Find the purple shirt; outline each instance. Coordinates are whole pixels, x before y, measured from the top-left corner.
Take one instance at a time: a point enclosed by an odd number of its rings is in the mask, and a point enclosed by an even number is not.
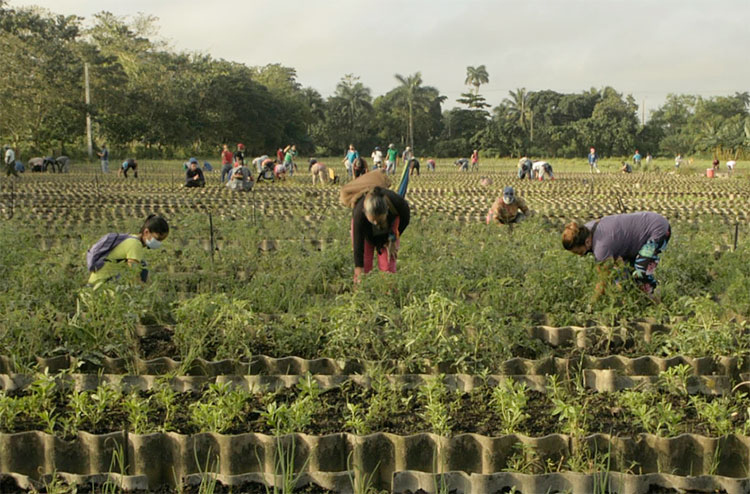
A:
[[[670,229],[668,221],[662,216],[653,212],[636,212],[638,213],[622,214],[607,216],[599,220],[592,241],[592,248],[595,259],[600,262],[610,258],[621,258],[628,262],[634,262],[641,248],[650,240],[655,240],[666,236]],[[590,221],[585,226],[591,231],[598,221]]]

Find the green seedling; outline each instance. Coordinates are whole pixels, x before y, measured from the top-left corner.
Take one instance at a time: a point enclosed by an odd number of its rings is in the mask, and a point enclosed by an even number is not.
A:
[[[528,399],[526,394],[527,390],[525,383],[517,383],[511,379],[507,378],[501,380],[493,390],[490,406],[501,419],[502,423],[501,430],[503,434],[511,434],[518,431],[518,426],[529,417],[524,411]]]

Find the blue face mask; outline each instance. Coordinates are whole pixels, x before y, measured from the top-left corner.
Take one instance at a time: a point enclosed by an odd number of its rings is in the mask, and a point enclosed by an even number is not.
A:
[[[152,237],[145,241],[145,243],[146,247],[153,250],[153,249],[157,249],[161,247],[162,244],[163,243],[154,237]]]

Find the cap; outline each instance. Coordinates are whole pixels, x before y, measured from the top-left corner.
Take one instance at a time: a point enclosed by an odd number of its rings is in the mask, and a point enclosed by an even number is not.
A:
[[[393,143],[390,143],[388,147],[392,149],[393,148],[395,147]]]
[[[317,160],[314,158],[310,158],[309,163],[311,165],[313,165],[317,163]]]
[[[513,187],[509,186],[506,186],[503,191],[503,202],[507,205],[508,205],[514,202],[515,198],[515,193]]]
[[[237,146],[238,149],[243,149],[245,148],[244,144],[240,143],[238,143]]]
[[[375,148],[376,151],[380,151],[380,149],[377,145]]]
[[[198,164],[198,160],[194,157],[192,157],[189,159],[189,163],[194,164],[192,163]]]

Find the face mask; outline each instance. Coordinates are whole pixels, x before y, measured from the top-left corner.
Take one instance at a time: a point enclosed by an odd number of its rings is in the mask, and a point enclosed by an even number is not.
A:
[[[157,249],[161,247],[162,244],[163,243],[154,237],[152,237],[145,241],[145,243],[146,247],[153,250],[153,249]]]

